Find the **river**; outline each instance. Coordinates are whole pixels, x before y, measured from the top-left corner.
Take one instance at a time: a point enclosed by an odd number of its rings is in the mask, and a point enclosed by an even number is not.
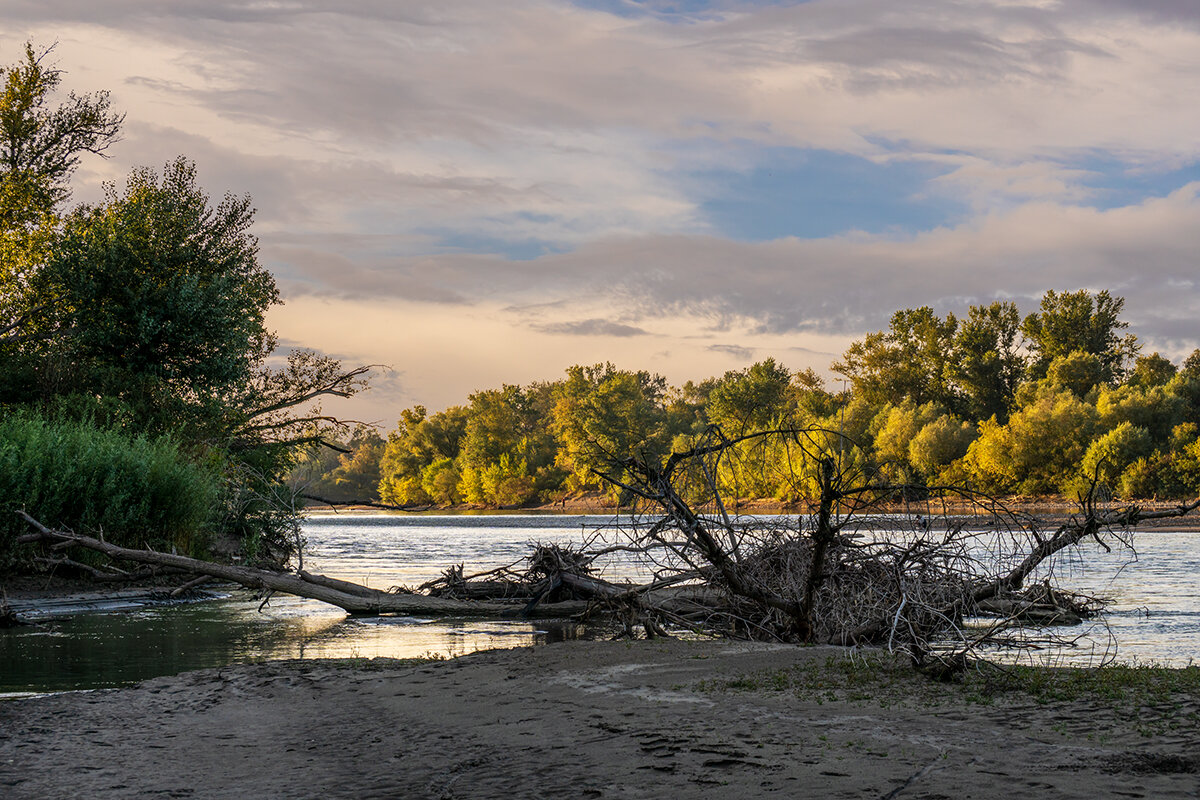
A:
[[[350,618],[340,610],[315,601],[275,596],[261,609],[246,591],[231,591],[216,600],[45,619],[40,626],[0,631],[0,695],[126,685],[152,676],[253,661],[294,658],[456,656],[486,648],[528,646],[579,637],[587,632],[571,623],[448,621],[406,617]],[[611,521],[611,517],[543,515],[416,516],[343,514],[314,516],[305,521],[306,569],[384,589],[396,585],[416,586],[460,562],[469,572],[519,561],[534,542],[580,542]],[[1096,650],[1079,650],[1085,662],[1115,645],[1119,661],[1185,666],[1200,655],[1200,534],[1154,531],[1135,535],[1136,559],[1126,549],[1107,553],[1093,544],[1059,570],[1059,583],[1065,588],[1093,592],[1111,599],[1106,627],[1091,634]],[[606,577],[615,579],[636,575],[636,568],[616,560],[606,567]]]

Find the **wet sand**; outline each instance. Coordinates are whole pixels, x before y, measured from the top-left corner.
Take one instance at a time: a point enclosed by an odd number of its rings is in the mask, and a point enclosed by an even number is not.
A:
[[[705,642],[643,641],[626,643],[576,642],[538,648],[483,652],[446,662],[278,662],[201,671],[148,681],[132,688],[0,702],[0,796],[14,800],[67,797],[312,798],[691,798],[797,797],[874,798],[1116,797],[1185,798],[1200,794],[1200,731],[1195,723],[1198,697],[1171,697],[1171,715],[1153,707],[1125,710],[1093,700],[1038,702],[1022,695],[982,705],[955,701],[951,690],[900,682],[866,696],[778,683],[782,671],[800,665],[803,675],[817,675],[846,655],[834,649]]]

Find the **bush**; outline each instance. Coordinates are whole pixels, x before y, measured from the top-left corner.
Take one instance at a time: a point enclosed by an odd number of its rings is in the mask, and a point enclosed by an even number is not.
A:
[[[209,542],[221,486],[219,474],[189,461],[171,438],[133,438],[83,422],[52,422],[33,415],[18,413],[0,422],[0,566],[10,566],[15,558],[15,536],[29,532],[29,526],[12,512],[22,509],[46,525],[94,535],[102,533],[106,540],[117,545],[201,553]]]

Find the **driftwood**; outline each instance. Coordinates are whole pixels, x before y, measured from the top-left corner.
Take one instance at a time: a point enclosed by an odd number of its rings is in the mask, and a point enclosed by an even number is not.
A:
[[[1018,599],[993,597],[978,603],[976,609],[980,613],[1002,618],[1009,618],[1037,625],[1058,625],[1071,626],[1080,624],[1084,619],[1073,610],[1048,603],[1039,603]]]
[[[664,462],[629,457],[616,462],[617,470],[601,476],[645,504],[646,515],[659,515],[653,526],[635,522],[626,530],[629,551],[638,552],[662,574],[697,570],[724,601],[709,606],[712,620],[741,635],[787,641],[883,646],[909,654],[918,666],[928,663],[932,670],[964,662],[968,653],[1046,643],[1072,646],[1078,636],[1058,637],[1034,626],[1079,622],[1082,609],[1064,606],[1055,592],[1039,599],[1021,591],[1030,576],[1053,576],[1058,555],[1091,539],[1103,546],[1129,544],[1125,533],[1142,521],[1184,516],[1200,507],[1200,500],[1150,513],[1135,506],[1101,508],[1095,487],[1081,499],[1079,512],[1051,529],[1036,519],[1007,510],[1001,501],[963,487],[906,486],[888,483],[861,462],[841,458],[854,445],[837,432],[818,429],[776,429],[728,439],[718,428],[710,428],[691,450],[671,454]],[[788,520],[763,520],[731,514],[722,494],[730,460],[776,465],[784,479],[815,492],[805,514]],[[948,511],[951,499],[981,521],[970,529]],[[985,614],[995,619],[981,626],[968,622]],[[663,548],[671,558],[659,558],[651,548]]]
[[[19,541],[26,543],[41,541],[55,545],[77,546],[102,553],[116,559],[173,568],[188,573],[207,576],[258,590],[267,590],[314,599],[334,605],[356,615],[398,614],[403,615],[517,618],[523,615],[524,607],[491,603],[459,601],[414,594],[387,592],[301,571],[296,574],[205,561],[175,554],[121,547],[87,535],[50,529],[21,510],[16,512],[36,529],[37,533],[20,537]],[[573,616],[587,609],[587,603],[574,602],[539,606],[537,614],[542,617]]]

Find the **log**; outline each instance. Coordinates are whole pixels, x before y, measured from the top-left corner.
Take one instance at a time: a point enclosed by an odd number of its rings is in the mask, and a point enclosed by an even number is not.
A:
[[[431,596],[475,600],[503,599],[508,600],[528,600],[532,597],[533,591],[531,585],[505,580],[466,580],[435,586],[430,592]]]
[[[257,590],[265,589],[322,601],[356,615],[396,614],[400,615],[520,618],[524,607],[451,600],[420,595],[385,592],[310,573],[294,574],[205,561],[175,554],[121,547],[86,535],[50,529],[23,511],[15,512],[37,530],[40,540],[83,547],[118,559],[173,568],[198,575],[206,575]],[[540,607],[538,617],[577,615],[587,604],[571,603],[567,604],[548,604]]]
[[[1045,603],[1037,603],[1026,600],[1002,598],[990,598],[977,603],[978,612],[1032,623],[1038,625],[1060,625],[1069,626],[1081,624],[1082,618],[1072,610]]]

